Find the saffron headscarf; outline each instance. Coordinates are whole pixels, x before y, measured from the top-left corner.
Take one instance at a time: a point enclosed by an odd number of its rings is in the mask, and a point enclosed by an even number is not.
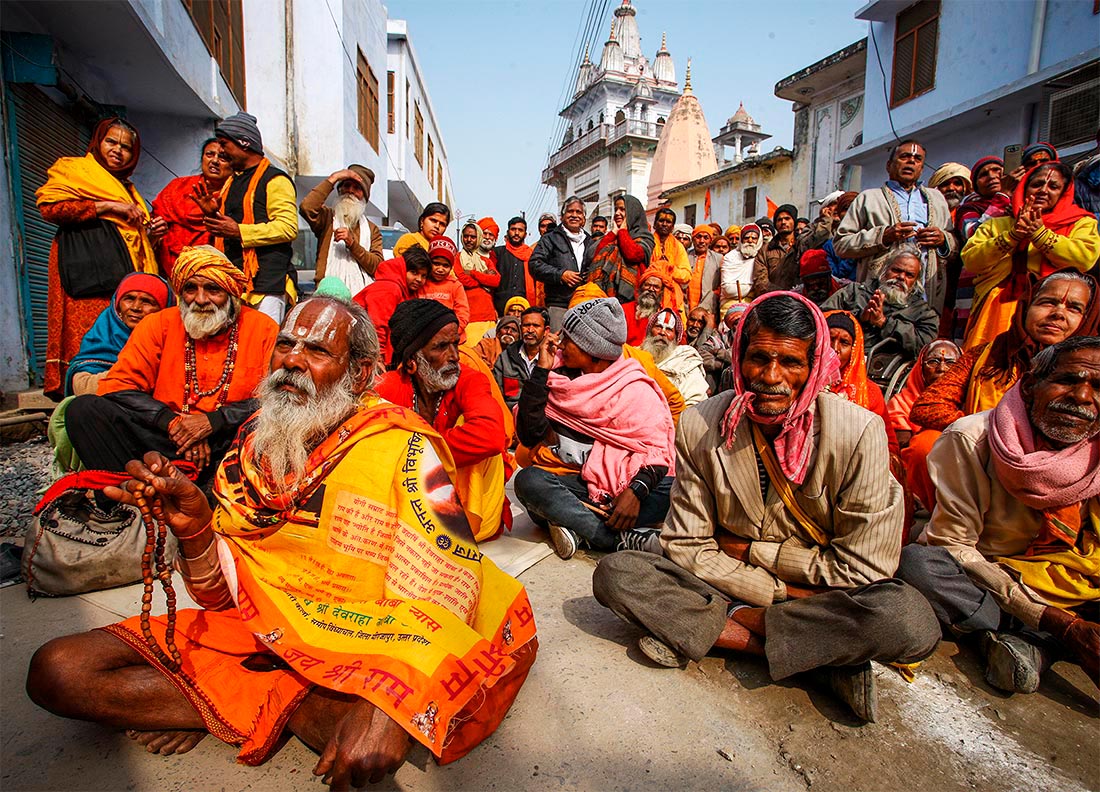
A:
[[[941,345],[954,349],[957,357],[961,357],[961,349],[954,341],[940,338],[931,342],[922,348],[906,379],[904,387],[888,401],[886,409],[895,432],[902,431],[918,432],[922,428],[910,420],[910,413],[913,405],[920,396],[929,386],[925,379],[923,371],[926,356]]]
[[[507,315],[508,310],[512,307],[518,305],[524,310],[530,308],[531,306],[527,299],[519,296],[516,296],[509,299],[504,306],[504,314]]]
[[[477,225],[484,231],[488,231],[493,234],[494,238],[499,237],[499,233],[500,231],[499,226],[492,217],[484,217],[477,221]]]
[[[139,162],[141,151],[140,137],[136,129],[126,121],[116,116],[100,121],[93,132],[87,151],[103,168],[120,181],[126,184]],[[131,143],[132,157],[126,165],[117,170],[111,167],[103,157],[100,148],[110,129],[116,127],[120,127],[131,134]]]
[[[864,349],[864,334],[858,321],[850,312],[839,310],[825,312],[827,327],[843,330],[853,338],[852,352],[848,365],[842,370],[840,382],[827,388],[830,392],[842,396],[853,403],[865,408],[870,408],[869,387]]]
[[[732,448],[736,431],[743,416],[747,413],[751,421],[761,424],[780,425],[780,432],[774,441],[774,449],[783,473],[793,484],[800,485],[804,481],[814,455],[813,428],[816,398],[824,389],[840,380],[840,363],[830,344],[829,333],[825,318],[818,306],[799,294],[787,291],[777,291],[760,296],[750,304],[738,325],[731,348],[734,360],[731,370],[735,395],[722,420],[722,431],[727,448]],[[755,395],[748,389],[740,367],[742,340],[751,313],[761,302],[781,296],[789,297],[805,305],[811,314],[815,329],[814,347],[811,353],[811,369],[808,379],[791,408],[783,415],[762,415],[757,413],[753,406]]]
[[[77,354],[72,359],[66,372],[65,395],[72,395],[73,379],[76,373],[96,374],[107,371],[113,366],[132,331],[119,316],[118,305],[122,296],[128,292],[139,291],[149,294],[156,300],[161,310],[175,304],[175,297],[164,279],[156,275],[134,272],[124,277],[117,288],[109,306],[102,311],[82,340]]]
[[[222,252],[211,246],[201,245],[182,248],[172,273],[172,285],[177,294],[181,292],[185,283],[194,276],[199,276],[214,282],[233,297],[240,298],[247,287],[248,279],[244,272],[234,265]]]

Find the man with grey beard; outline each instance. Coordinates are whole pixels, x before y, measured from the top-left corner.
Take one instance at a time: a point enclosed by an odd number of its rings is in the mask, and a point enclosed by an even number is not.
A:
[[[985,661],[985,680],[992,686],[1010,693],[1031,693],[1039,687],[1041,673],[1057,658],[1080,664],[1094,684],[1100,685],[1100,631],[1096,569],[1100,512],[1100,338],[1081,335],[1048,347],[1033,357],[1031,367],[992,410],[965,416],[947,428],[928,456],[929,471],[936,488],[937,505],[927,529],[927,545],[906,546],[897,575],[925,594],[939,619],[957,635],[972,636]]]
[[[511,515],[505,515],[504,481],[505,477],[504,455],[508,441],[504,420],[504,407],[494,394],[490,379],[484,374],[460,362],[458,318],[454,311],[434,300],[412,299],[398,304],[389,321],[394,369],[380,379],[376,390],[381,397],[399,406],[411,409],[439,432],[450,450],[459,471],[459,499],[466,507],[471,526],[478,541],[495,538]]]
[[[671,309],[662,309],[649,320],[649,333],[641,345],[641,349],[651,354],[659,370],[663,372],[681,393],[686,407],[690,407],[708,397],[709,389],[702,358],[694,347],[680,342],[684,339],[683,326],[679,314]]]
[[[327,276],[340,277],[354,295],[371,283],[379,265],[383,259],[383,241],[379,228],[364,216],[375,176],[372,170],[360,165],[355,164],[332,174],[316,186],[302,201],[299,211],[317,237],[317,254],[315,268],[315,283]],[[334,208],[327,207],[325,203],[334,188],[340,197]]]
[[[444,763],[459,758],[492,732],[507,712],[538,650],[534,622],[524,589],[479,553],[455,484],[455,469],[437,432],[371,393],[380,351],[378,337],[364,308],[329,296],[304,300],[287,316],[270,358],[271,373],[260,388],[261,411],[242,428],[217,472],[213,506],[166,456],[150,451],[127,463],[128,480],[105,492],[128,505],[143,496],[180,543],[176,570],[198,608],[180,609],[170,616],[134,617],[101,629],[55,639],[35,652],[26,685],[34,703],[60,716],[120,727],[152,753],[185,754],[210,732],[239,749],[238,761],[259,766],[293,733],[321,757],[311,772],[334,791],[362,787],[398,770],[416,739]],[[454,658],[474,670],[452,687],[442,661]],[[180,664],[163,663],[151,645],[171,645]],[[438,650],[401,654],[399,640]],[[370,630],[347,628],[354,620]]]
[[[146,317],[131,334],[116,363],[99,383],[97,395],[80,396],[68,405],[65,424],[74,447],[87,469],[123,471],[127,462],[153,449],[173,460],[181,459],[197,465],[200,483],[207,482],[244,421],[257,409],[252,394],[267,367],[279,328],[272,319],[240,302],[246,276],[220,252],[209,245],[183,248],[172,273],[172,286],[179,296],[179,305]]]
[[[920,285],[921,263],[919,250],[909,245],[904,245],[897,248],[886,261],[881,276],[866,283],[851,283],[827,299],[821,306],[823,311],[845,310],[858,317],[864,332],[865,348],[868,352],[881,341],[889,339],[895,342],[896,351],[915,361],[920,350],[937,337],[940,317],[925,299]]]
[[[627,345],[640,346],[647,338],[650,321],[664,305],[668,288],[677,288],[671,284],[661,275],[651,271],[641,282],[636,300],[623,305],[627,329]]]

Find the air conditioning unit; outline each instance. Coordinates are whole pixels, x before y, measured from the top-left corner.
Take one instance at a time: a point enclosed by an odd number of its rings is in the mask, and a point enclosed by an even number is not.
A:
[[[1052,93],[1048,99],[1048,110],[1046,120],[1046,138],[1056,149],[1094,140],[1100,121],[1100,78],[1093,78],[1075,86]]]

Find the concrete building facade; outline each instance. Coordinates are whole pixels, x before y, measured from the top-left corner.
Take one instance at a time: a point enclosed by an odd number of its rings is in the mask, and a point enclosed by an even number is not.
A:
[[[442,193],[449,203],[452,193],[445,147],[405,29],[402,77],[412,84],[432,142],[433,178],[398,166],[400,155],[391,154],[390,118],[400,110],[387,88],[393,55],[386,9],[379,0],[328,0],[323,6],[304,0],[273,4],[264,0],[230,0],[221,4],[174,0],[109,0],[93,3],[76,0],[5,0],[2,19],[4,146],[0,208],[0,237],[4,246],[0,264],[0,392],[21,390],[38,382],[46,351],[46,264],[55,228],[40,219],[33,196],[56,158],[83,154],[96,120],[114,114],[125,116],[142,134],[142,159],[132,179],[146,201],[151,201],[171,178],[198,173],[200,143],[212,134],[215,121],[243,109],[257,116],[268,158],[294,178],[299,198],[332,172],[354,162],[365,165],[377,174],[367,214],[378,223],[399,223],[414,228],[421,206]],[[298,266],[312,268],[317,243],[304,224],[295,245]],[[390,184],[409,178],[408,187]],[[391,208],[390,195],[402,196]]]
[[[777,205],[791,202],[792,151],[777,146],[773,151],[729,165],[707,176],[664,191],[660,196],[662,203],[676,212],[677,222],[685,222],[693,226],[705,222],[716,222],[724,228],[731,224],[742,225],[768,213],[767,202],[768,198]],[[709,218],[705,212],[706,195],[709,190],[711,202]]]
[[[927,148],[927,171],[949,160],[969,164],[985,154],[1003,155],[1005,147],[1044,140],[1058,148],[1063,160],[1071,161],[1093,147],[1100,113],[1100,5],[1078,0],[1035,0],[1007,5],[996,0],[872,0],[855,14],[869,23],[864,91],[863,143],[839,156],[840,165],[863,166],[863,187],[882,183],[888,150],[897,139],[918,138]]]
[[[866,39],[862,39],[779,81],[775,87],[775,96],[792,101],[794,114],[793,157],[791,167],[791,199],[803,215],[812,218],[818,213],[821,200],[833,190],[858,190],[860,186],[860,167],[839,162],[847,152],[863,143],[864,91],[866,60]]]

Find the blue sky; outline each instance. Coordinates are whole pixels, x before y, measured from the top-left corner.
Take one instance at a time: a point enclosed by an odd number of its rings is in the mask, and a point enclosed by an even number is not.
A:
[[[591,4],[608,9],[596,26],[591,58],[597,62],[618,0],[465,0],[389,0],[389,17],[405,19],[425,77],[449,158],[457,212],[493,216],[501,225],[524,209],[535,212],[556,210],[553,189],[536,187],[546,163],[549,138],[557,123],[564,83],[571,98],[578,38]],[[866,36],[867,24],[852,17],[864,0],[788,0],[784,2],[725,0],[633,0],[644,52],[651,61],[665,31],[681,85],[688,56],[692,58],[692,88],[701,101],[712,137],[741,103],[771,137],[762,148],[791,145],[793,130],[791,103],[773,96],[775,82]]]

